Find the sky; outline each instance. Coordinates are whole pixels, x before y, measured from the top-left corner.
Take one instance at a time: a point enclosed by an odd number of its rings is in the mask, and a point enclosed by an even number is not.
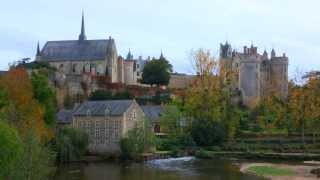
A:
[[[187,0],[56,0],[52,1],[44,0],[11,0],[1,2],[0,11],[0,70],[8,70],[8,63],[26,57],[34,59],[37,41],[42,47],[48,40],[72,40],[77,39],[80,32],[81,14],[83,9],[85,16],[86,35],[88,39],[106,39],[110,36],[114,38],[120,55],[125,56],[130,48],[135,57],[142,56],[158,57],[162,51],[167,59],[172,63],[176,72],[187,73],[192,73],[193,69],[190,63],[190,51],[200,48],[210,49],[215,57],[219,57],[219,44],[226,41],[230,42],[232,47],[240,51],[244,45],[250,46],[252,42],[261,54],[266,49],[270,54],[271,48],[275,49],[278,56],[285,52],[289,58],[289,76],[295,73],[297,69],[301,71],[320,70],[320,0],[314,0]]]

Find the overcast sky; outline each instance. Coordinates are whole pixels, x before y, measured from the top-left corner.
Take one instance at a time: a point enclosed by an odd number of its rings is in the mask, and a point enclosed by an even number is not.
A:
[[[118,51],[121,55],[125,56],[130,48],[134,56],[159,56],[161,50],[174,66],[175,71],[187,73],[191,73],[192,69],[189,62],[189,53],[191,49],[204,48],[211,49],[215,56],[218,57],[219,43],[228,40],[234,48],[241,49],[245,45],[253,44],[258,46],[259,53],[265,49],[269,52],[273,47],[279,55],[285,52],[289,58],[289,70],[291,74],[297,67],[305,71],[316,69],[320,70],[320,14],[319,10],[320,0],[190,0],[56,0],[52,1],[44,0],[11,0],[1,2],[0,11],[0,69],[7,69],[9,62],[25,57],[34,58],[37,40],[42,45],[49,40],[70,40],[77,39],[80,31],[81,11],[84,10],[87,39],[105,39],[111,36],[115,39]]]

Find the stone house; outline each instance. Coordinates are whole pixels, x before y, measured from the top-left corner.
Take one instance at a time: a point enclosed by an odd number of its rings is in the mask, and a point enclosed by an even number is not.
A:
[[[119,143],[121,137],[125,136],[128,131],[136,126],[137,123],[143,123],[144,115],[142,110],[135,100],[107,100],[105,101],[87,101],[79,105],[77,109],[74,111],[73,116],[72,127],[85,131],[89,136],[89,152],[97,154],[104,153],[115,153],[120,152],[120,148]]]

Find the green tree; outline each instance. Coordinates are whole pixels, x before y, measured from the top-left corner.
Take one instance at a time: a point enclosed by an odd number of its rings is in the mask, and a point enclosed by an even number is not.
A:
[[[40,74],[36,73],[32,73],[31,80],[33,91],[34,98],[37,99],[44,108],[44,120],[46,124],[47,125],[52,128],[56,123],[55,117],[56,109],[56,98],[54,90],[49,86],[47,76]]]
[[[109,100],[113,98],[113,95],[111,91],[105,90],[97,90],[95,91],[90,95],[89,99],[92,100]]]
[[[0,150],[1,148],[0,157],[0,179],[8,179],[11,172],[15,171],[14,167],[22,153],[22,143],[20,139],[16,130],[8,125],[8,124],[2,121],[0,121]]]
[[[140,154],[144,152],[151,152],[154,150],[155,144],[155,137],[153,132],[149,125],[149,121],[145,119],[145,121],[141,123],[137,123],[134,128],[128,131],[125,137],[123,137],[120,141],[121,155],[123,159],[126,159],[135,158]]]
[[[159,59],[157,59],[153,58],[152,60],[147,63],[144,67],[142,75],[142,80],[141,82],[145,84],[161,86],[159,85],[168,85],[170,78],[170,74],[172,71],[172,65],[163,57]]]
[[[19,156],[17,161],[16,161],[14,166],[14,170],[10,172],[8,179],[15,180],[30,180],[49,179],[51,175],[53,175],[54,170],[53,165],[54,155],[52,151],[46,146],[42,144],[37,136],[31,131],[30,131],[24,136],[22,145],[23,149],[21,156]]]
[[[80,158],[87,150],[88,145],[89,141],[88,136],[86,133],[76,129],[70,128],[65,128],[67,129],[63,129],[58,132],[54,141],[54,148],[57,153],[57,157],[59,162],[64,162],[68,161],[79,160]]]

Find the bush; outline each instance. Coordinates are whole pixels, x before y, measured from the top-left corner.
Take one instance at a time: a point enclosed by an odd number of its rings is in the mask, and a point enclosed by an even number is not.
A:
[[[133,159],[137,158],[138,155],[144,152],[151,152],[154,150],[155,144],[155,138],[153,133],[149,127],[148,125],[148,121],[144,121],[144,123],[138,124],[132,129],[128,131],[127,135],[120,140],[121,155],[121,159]]]
[[[57,153],[57,157],[59,162],[62,162],[79,160],[82,155],[84,155],[87,149],[88,145],[88,136],[86,133],[79,130],[70,128],[66,128],[58,132],[54,141],[54,148]]]
[[[226,133],[225,129],[220,123],[216,122],[210,122],[206,120],[197,120],[192,123],[191,131],[191,135],[193,139],[198,146],[207,146],[218,145],[222,143],[225,139],[226,136],[225,131]]]

